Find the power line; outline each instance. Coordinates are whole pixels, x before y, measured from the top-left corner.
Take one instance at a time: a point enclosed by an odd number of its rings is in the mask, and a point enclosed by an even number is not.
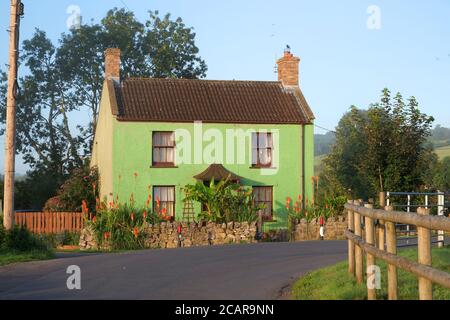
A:
[[[130,11],[130,9],[124,1],[125,0],[120,0],[120,1],[126,8],[126,9]]]
[[[325,128],[315,124],[313,125],[318,128],[329,132],[336,133],[336,131]]]

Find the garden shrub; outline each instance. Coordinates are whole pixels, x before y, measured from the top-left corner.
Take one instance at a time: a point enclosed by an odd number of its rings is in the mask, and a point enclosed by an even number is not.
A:
[[[49,234],[41,235],[40,238],[50,246],[54,248],[56,248],[60,246],[77,246],[79,243],[80,238],[80,234],[77,232],[71,232],[65,231],[64,233],[56,234]]]
[[[9,250],[13,250],[25,252],[26,251],[46,251],[48,248],[46,242],[42,239],[39,238],[34,235],[23,226],[15,226],[12,230],[6,231],[4,240],[3,244],[3,248]]]
[[[97,168],[90,168],[87,164],[84,167],[76,169],[73,171],[70,177],[60,188],[56,196],[48,200],[45,206],[44,210],[49,211],[81,211],[83,201],[85,201],[88,207],[92,212],[95,209],[98,196],[98,190],[99,176]]]
[[[208,187],[202,181],[194,185],[187,185],[184,189],[186,196],[184,201],[194,201],[204,204],[205,210],[200,214],[199,218],[204,221],[210,221],[218,223],[229,222],[253,222],[257,220],[257,212],[264,208],[261,206],[255,206],[253,201],[252,190],[231,182],[227,179],[215,183],[213,180]]]
[[[4,227],[1,218],[0,220],[0,249],[2,248],[5,242],[6,238],[6,231]]]
[[[141,249],[145,248],[145,228],[150,224],[158,224],[169,219],[163,215],[155,213],[147,208],[135,208],[131,205],[127,204],[117,204],[116,206],[100,209],[88,224],[94,232],[98,243],[101,247],[108,247],[112,250],[128,250]]]

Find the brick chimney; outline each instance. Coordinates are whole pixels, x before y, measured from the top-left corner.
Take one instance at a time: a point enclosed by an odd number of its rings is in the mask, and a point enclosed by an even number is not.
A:
[[[120,78],[121,53],[119,48],[108,48],[105,52],[105,78],[108,79],[112,79],[119,80]]]
[[[278,80],[282,82],[283,85],[287,87],[294,86],[299,86],[299,68],[300,58],[296,57],[290,52],[290,48],[288,47],[284,51],[284,56],[277,61],[278,69]]]

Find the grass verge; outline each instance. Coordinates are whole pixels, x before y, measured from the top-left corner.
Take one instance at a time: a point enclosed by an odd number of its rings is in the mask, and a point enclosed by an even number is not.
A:
[[[40,260],[46,260],[54,258],[54,253],[51,251],[43,251],[39,250],[27,251],[23,252],[21,251],[1,249],[0,252],[0,266],[3,266],[9,264],[21,262],[26,262]]]
[[[292,289],[292,298],[296,300],[362,300],[367,299],[367,290],[365,284],[361,285],[357,284],[355,279],[348,274],[348,262],[342,262],[335,265],[312,272],[299,279],[294,285]],[[418,288],[417,277],[398,268],[398,289],[399,299],[404,300],[418,300]],[[450,272],[450,246],[441,249],[433,248],[432,253],[433,267],[446,272]],[[377,290],[377,299],[387,299],[387,266],[383,261],[377,260],[377,264],[381,269],[381,290]],[[433,298],[437,300],[450,300],[450,290],[433,284]],[[399,255],[417,261],[417,248],[400,250]]]

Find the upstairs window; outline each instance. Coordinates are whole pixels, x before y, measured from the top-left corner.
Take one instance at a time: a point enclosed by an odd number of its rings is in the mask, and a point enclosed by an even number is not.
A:
[[[173,167],[175,164],[175,132],[153,132],[153,166],[158,167]]]
[[[265,209],[263,209],[263,219],[267,221],[269,221],[273,219],[273,187],[270,187],[267,186],[263,187],[253,187],[253,199],[255,206],[261,205],[265,205]]]
[[[256,168],[270,168],[272,165],[272,158],[273,142],[271,133],[252,133],[252,166]]]

